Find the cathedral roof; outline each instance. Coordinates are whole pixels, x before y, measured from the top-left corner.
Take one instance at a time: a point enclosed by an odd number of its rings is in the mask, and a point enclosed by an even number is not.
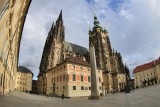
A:
[[[135,73],[146,70],[152,68],[157,65],[160,64],[160,58],[156,60],[150,62],[136,67],[133,71],[133,73]]]
[[[83,56],[87,56],[88,55],[88,51],[87,48],[81,46],[71,43],[65,41],[64,44],[64,49],[65,51],[74,52],[77,54],[82,54]]]

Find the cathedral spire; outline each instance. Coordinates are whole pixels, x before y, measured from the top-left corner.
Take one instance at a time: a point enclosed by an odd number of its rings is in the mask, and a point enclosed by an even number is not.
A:
[[[62,13],[62,9],[56,22],[57,27],[58,26],[63,26],[63,22]]]
[[[62,22],[62,9],[61,11],[58,18],[59,22],[61,20]]]

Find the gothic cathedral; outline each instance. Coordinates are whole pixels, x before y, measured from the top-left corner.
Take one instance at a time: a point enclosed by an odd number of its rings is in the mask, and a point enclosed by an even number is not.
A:
[[[79,84],[81,84],[81,88],[80,90],[82,91],[84,86],[84,90],[90,90],[90,80],[90,74],[85,74],[85,72],[82,72],[79,74],[72,72],[72,70],[81,71],[85,71],[86,69],[90,70],[90,65],[89,52],[87,48],[71,43],[65,41],[65,31],[63,23],[62,14],[62,10],[55,24],[53,23],[47,37],[43,52],[39,69],[40,69],[40,71],[38,77],[38,89],[40,93],[49,94],[53,93],[57,95],[61,95],[61,93],[65,93],[66,91],[66,96],[72,96],[72,93],[68,94],[69,92],[67,91],[73,91],[69,88],[67,89],[63,87],[69,87],[70,85],[71,84],[68,84],[73,82],[73,87],[72,85],[73,90],[78,90]],[[100,25],[98,20],[96,16],[94,14],[94,26],[92,30],[89,30],[89,43],[93,44],[95,48],[95,52],[97,67],[100,72],[99,80],[101,92],[100,94],[108,92],[119,91],[117,92],[123,91],[125,87],[127,84],[126,79],[127,81],[126,67],[123,63],[121,54],[116,51],[112,49],[110,41],[107,30],[102,28]],[[62,83],[61,76],[59,76],[55,77],[56,74],[50,74],[54,72],[57,73],[55,69],[60,66],[61,66],[64,65],[64,68],[67,67],[64,71],[63,76],[63,81],[67,81],[67,83]],[[81,81],[81,83],[77,82],[77,84],[76,84],[72,81]],[[89,95],[90,95],[90,91],[87,93],[89,94],[84,93],[84,95]],[[83,78],[87,81],[84,85],[82,83],[85,82]],[[61,69],[57,69],[62,72],[64,70],[60,68]],[[61,86],[63,91],[59,92]],[[76,95],[78,96],[83,95],[83,91],[81,95]],[[80,80],[79,79],[79,75],[81,75]],[[86,84],[87,84],[89,85],[87,87]],[[53,75],[52,77],[50,76]],[[54,87],[56,86],[57,88]],[[53,89],[51,90],[48,89]]]

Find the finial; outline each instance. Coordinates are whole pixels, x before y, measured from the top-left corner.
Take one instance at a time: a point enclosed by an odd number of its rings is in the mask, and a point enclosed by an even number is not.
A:
[[[93,22],[94,25],[93,30],[96,30],[98,28],[102,30],[102,27],[100,27],[99,22],[94,12],[94,24]]]
[[[94,14],[94,20],[97,20],[97,17],[95,13]]]

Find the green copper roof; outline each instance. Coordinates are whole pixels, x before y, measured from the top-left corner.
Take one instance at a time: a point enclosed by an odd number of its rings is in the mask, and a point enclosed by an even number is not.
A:
[[[99,24],[99,22],[96,15],[94,13],[94,28],[101,28]]]
[[[70,52],[75,52],[77,54],[82,54],[84,56],[88,56],[88,52],[87,48],[71,43],[67,42],[64,42],[64,50],[68,50]]]

